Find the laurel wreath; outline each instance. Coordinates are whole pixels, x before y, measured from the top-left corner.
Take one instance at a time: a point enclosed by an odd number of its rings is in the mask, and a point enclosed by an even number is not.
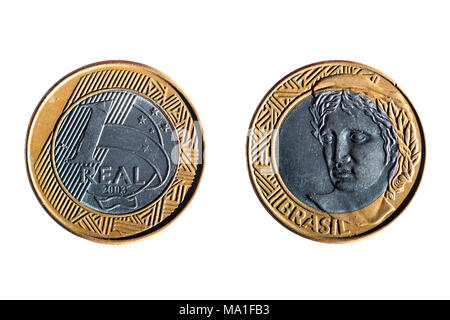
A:
[[[389,199],[394,200],[397,193],[402,192],[406,183],[411,182],[414,172],[414,168],[418,161],[420,154],[414,125],[405,110],[401,109],[392,101],[386,102],[380,99],[376,99],[376,103],[388,116],[397,134],[399,150],[398,151],[398,161],[395,173],[384,195]]]

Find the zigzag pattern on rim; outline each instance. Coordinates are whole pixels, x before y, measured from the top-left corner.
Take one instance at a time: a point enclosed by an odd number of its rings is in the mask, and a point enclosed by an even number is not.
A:
[[[35,173],[42,192],[51,204],[65,220],[83,229],[102,236],[117,237],[129,236],[150,228],[158,224],[173,213],[173,212],[185,198],[197,174],[198,162],[200,156],[199,147],[201,132],[196,128],[194,120],[183,100],[175,90],[146,75],[135,72],[122,70],[106,70],[88,74],[82,77],[76,86],[71,96],[63,110],[67,111],[75,102],[90,94],[107,89],[118,89],[133,90],[147,97],[165,111],[174,125],[179,138],[180,152],[180,161],[174,178],[163,197],[161,197],[148,208],[141,213],[122,217],[113,217],[85,210],[76,203],[63,191],[56,178],[52,164],[52,143],[54,132],[49,135],[35,163]]]

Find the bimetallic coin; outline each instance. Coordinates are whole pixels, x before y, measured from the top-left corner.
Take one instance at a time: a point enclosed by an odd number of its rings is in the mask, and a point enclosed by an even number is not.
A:
[[[258,107],[251,122],[247,146],[248,167],[251,181],[260,200],[273,217],[290,230],[310,239],[326,242],[339,242],[360,238],[380,229],[399,215],[412,198],[421,180],[425,159],[425,144],[423,131],[417,114],[409,100],[392,80],[380,72],[362,64],[345,61],[329,61],[314,64],[298,69],[281,80],[269,91]]]
[[[43,206],[56,221],[75,234],[91,240],[110,243],[133,239],[151,234],[165,226],[179,214],[190,200],[198,184],[203,166],[203,144],[202,131],[196,114],[190,102],[178,87],[164,74],[145,65],[122,61],[107,61],[84,67],[67,76],[60,81],[47,93],[38,106],[30,122],[26,145],[26,158],[29,177],[35,192]]]

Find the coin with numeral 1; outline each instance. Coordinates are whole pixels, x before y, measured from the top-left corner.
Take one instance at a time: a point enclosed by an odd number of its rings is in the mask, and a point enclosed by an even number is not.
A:
[[[201,125],[192,104],[183,92],[169,77],[150,67],[137,63],[122,61],[106,61],[86,66],[68,75],[56,83],[44,96],[35,111],[29,125],[26,143],[26,161],[29,179],[39,201],[54,220],[73,233],[90,240],[109,243],[123,242],[152,234],[165,226],[178,216],[190,201],[198,185],[203,167],[203,141]]]
[[[248,167],[252,184],[261,202],[277,221],[292,231],[310,239],[326,242],[341,242],[360,238],[382,228],[399,215],[411,200],[418,187],[423,173],[425,158],[425,146],[424,135],[419,118],[409,99],[394,81],[379,71],[362,64],[346,61],[325,61],[306,66],[297,70],[280,80],[265,96],[258,107],[251,122],[247,148]]]

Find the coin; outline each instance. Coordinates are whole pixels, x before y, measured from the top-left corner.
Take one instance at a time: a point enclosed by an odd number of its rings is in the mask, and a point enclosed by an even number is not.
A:
[[[325,242],[339,242],[357,239],[368,235],[382,228],[399,215],[411,200],[417,189],[424,169],[425,155],[424,133],[417,114],[410,101],[394,81],[379,71],[363,64],[346,61],[325,61],[303,67],[286,76],[269,91],[259,105],[252,119],[247,140],[247,159],[250,178],[255,191],[264,206],[276,220],[293,232],[310,239]]]
[[[135,239],[155,233],[176,218],[189,202],[198,186],[203,167],[203,138],[201,126],[194,108],[182,90],[166,75],[150,67],[138,63],[123,61],[106,61],[89,65],[75,71],[57,82],[44,96],[35,111],[29,125],[26,142],[26,162],[29,179],[37,197],[50,216],[69,231],[84,238],[98,242],[115,243]]]

